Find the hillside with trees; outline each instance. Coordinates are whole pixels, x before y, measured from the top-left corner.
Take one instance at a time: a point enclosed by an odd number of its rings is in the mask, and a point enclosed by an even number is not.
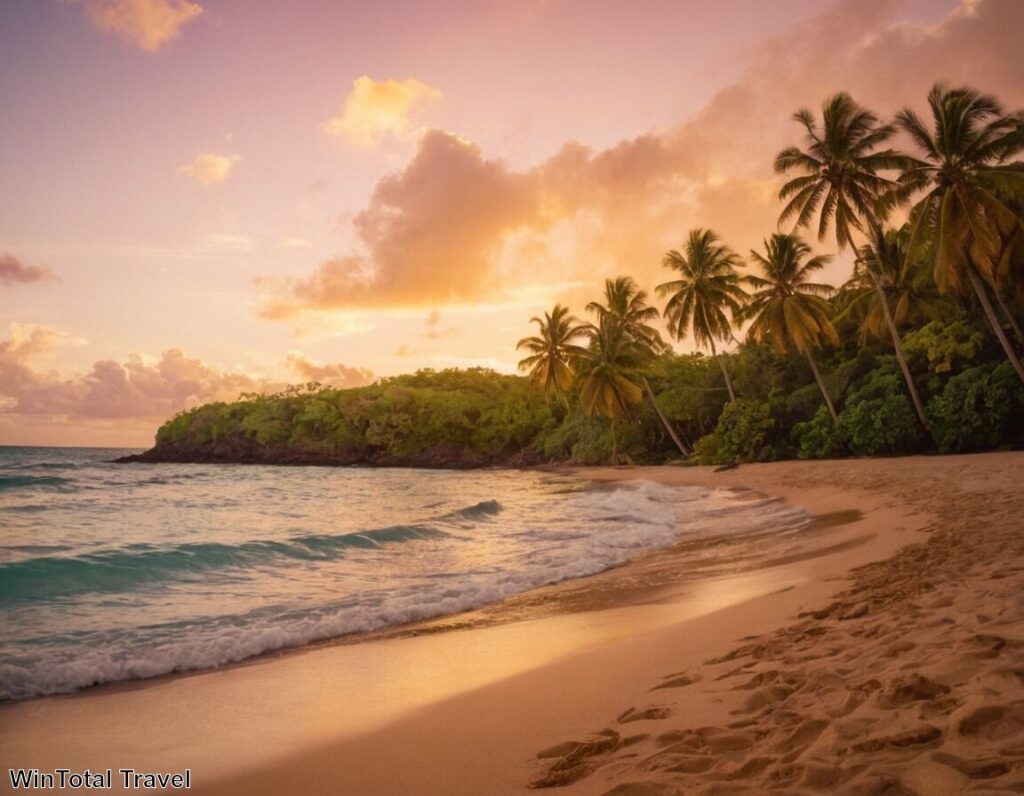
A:
[[[929,120],[903,109],[888,123],[841,92],[824,102],[820,119],[805,109],[794,114],[804,141],[779,153],[774,168],[788,179],[781,188],[779,230],[766,235],[763,246],[744,258],[710,229],[691,229],[681,248],[664,254],[665,280],[650,294],[627,275],[607,280],[601,298],[586,305],[582,319],[560,304],[534,320],[537,333],[520,341],[522,378],[482,370],[422,372],[347,391],[310,385],[273,396],[244,395],[235,403],[200,406],[165,422],[145,460],[464,466],[683,460],[702,463],[975,451],[1024,446],[1024,161],[1024,117],[974,89],[936,86],[928,96]],[[817,280],[831,256],[813,251],[811,239],[854,253],[854,269],[847,282],[835,287]],[[660,317],[673,341],[694,343],[700,353],[677,355],[656,326]],[[899,136],[914,146],[907,153],[891,146]]]

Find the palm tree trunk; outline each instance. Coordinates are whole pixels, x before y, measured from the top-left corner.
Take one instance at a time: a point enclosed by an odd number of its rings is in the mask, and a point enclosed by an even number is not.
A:
[[[878,278],[871,268],[865,263],[864,267],[870,278],[877,297],[882,307],[884,319],[892,340],[897,360],[912,400],[915,411],[922,426],[928,434],[932,436],[916,385],[905,359],[900,336],[892,318],[887,298]],[[884,231],[873,216],[869,216],[868,221],[875,239],[879,241],[879,245],[884,242]],[[854,246],[854,254],[858,252]],[[868,243],[872,238],[868,237]]]
[[[680,452],[684,456],[689,456],[690,452],[681,440],[668,419],[664,414],[656,399],[652,389],[646,377],[642,377],[643,385],[662,424]]]
[[[984,284],[972,266],[968,264],[966,271],[969,279],[982,307],[987,319],[1009,360],[1023,383],[1024,381],[1024,367],[1007,339],[990,302]]]
[[[713,338],[710,341],[711,349],[713,357],[717,359],[721,369],[729,395],[730,403],[736,400],[734,391],[729,374],[722,356],[718,355],[716,351]]]
[[[895,326],[889,307],[887,297],[877,277],[870,268],[865,267],[873,285],[877,298],[881,305],[884,319],[892,340],[896,357],[901,370],[916,413],[923,428],[930,434],[930,430],[926,418],[923,405],[913,378],[905,359],[900,336]]]
[[[993,288],[993,292],[1001,309],[1008,320],[1020,345],[1024,347],[1024,335],[1019,324],[1004,299],[999,289]]]
[[[829,411],[835,423],[838,423],[838,417],[832,401],[829,395],[823,380],[809,349],[806,349],[805,353],[810,364],[811,368]]]
[[[618,465],[617,437],[616,432],[616,423],[614,417],[610,421],[611,428],[612,450],[612,457],[611,461],[612,465]]]

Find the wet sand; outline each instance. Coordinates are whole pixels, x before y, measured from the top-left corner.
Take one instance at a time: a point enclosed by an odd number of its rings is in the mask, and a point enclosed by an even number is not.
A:
[[[0,707],[2,766],[131,767],[161,771],[192,769],[192,790],[202,793],[523,793],[530,786],[560,786],[561,792],[614,794],[812,792],[956,794],[976,785],[997,793],[1024,791],[1024,501],[1020,493],[1024,455],[1014,454],[750,465],[718,474],[704,468],[621,468],[578,471],[595,480],[641,479],[753,490],[799,505],[821,519],[803,532],[776,539],[737,539],[725,544],[682,543],[599,575],[521,595],[495,607],[396,631],[370,642],[322,646],[197,675],[110,687]]]

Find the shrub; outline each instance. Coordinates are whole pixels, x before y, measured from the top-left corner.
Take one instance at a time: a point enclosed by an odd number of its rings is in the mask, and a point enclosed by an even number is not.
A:
[[[934,397],[928,404],[927,410],[941,452],[969,451],[1009,445],[1018,445],[1024,442],[1024,387],[1017,378],[1009,362],[1003,362],[997,365],[988,364],[972,368],[949,379],[940,395]]]
[[[875,455],[915,451],[921,443],[922,431],[906,391],[906,386],[901,376],[892,370],[891,363],[868,374],[848,395],[846,404],[839,416],[838,429],[842,441],[850,452],[856,455]]]
[[[720,438],[714,432],[699,439],[694,446],[694,457],[699,464],[719,464],[723,462],[720,456]]]
[[[797,456],[802,459],[813,459],[828,458],[842,453],[842,440],[830,413],[825,406],[821,406],[817,412],[811,420],[796,424],[793,429],[793,441],[797,448]]]
[[[713,433],[717,438],[717,460],[721,462],[746,461],[766,461],[774,458],[771,436],[775,423],[769,404],[759,400],[739,398],[725,406]]]
[[[903,342],[903,349],[912,370],[920,374],[930,373],[935,375],[949,373],[962,367],[973,360],[984,347],[987,337],[985,333],[967,320],[958,320],[947,324],[932,322],[906,336]]]

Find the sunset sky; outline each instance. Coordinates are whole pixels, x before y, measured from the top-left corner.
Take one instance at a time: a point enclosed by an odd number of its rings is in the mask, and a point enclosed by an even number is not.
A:
[[[530,317],[559,299],[579,312],[609,274],[630,273],[648,289],[665,277],[660,258],[695,226],[710,226],[743,254],[776,228],[778,179],[770,167],[775,152],[800,138],[790,114],[843,88],[886,117],[905,105],[920,107],[932,82],[968,83],[998,96],[1012,110],[1024,106],[1024,3],[1017,0],[725,0],[376,2],[211,0],[3,0],[0,11],[0,444],[148,445],[160,421],[184,407],[310,379],[344,387],[423,367],[486,366],[511,372]],[[827,276],[842,282],[849,260],[839,259]]]

